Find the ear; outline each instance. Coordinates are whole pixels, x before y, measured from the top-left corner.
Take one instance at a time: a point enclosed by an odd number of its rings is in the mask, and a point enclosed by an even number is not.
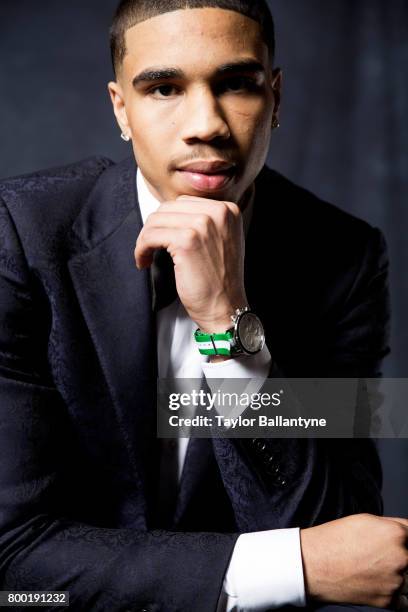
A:
[[[108,83],[108,89],[113,107],[113,111],[115,115],[117,122],[122,133],[131,137],[131,132],[127,116],[124,99],[123,91],[121,85],[117,82],[113,81]]]
[[[274,96],[273,114],[276,119],[279,119],[280,106],[281,102],[282,84],[283,74],[281,68],[275,68],[272,73],[272,88]]]

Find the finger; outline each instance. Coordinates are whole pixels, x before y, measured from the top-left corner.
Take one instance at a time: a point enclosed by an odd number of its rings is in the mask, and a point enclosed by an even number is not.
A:
[[[205,201],[201,200],[191,201],[181,201],[179,200],[172,203],[164,203],[158,208],[156,212],[183,213],[194,215],[202,213],[212,217],[217,226],[221,227],[227,224],[227,219],[230,214],[237,218],[241,215],[238,207],[232,203],[227,203],[219,201]]]
[[[403,525],[408,528],[408,520],[407,518],[399,517],[393,517],[383,516],[385,517],[380,517],[388,520],[392,520],[392,521],[401,523]]]
[[[185,201],[189,200],[197,202],[219,203],[223,204],[229,208],[229,209],[235,216],[240,214],[240,209],[239,205],[233,202],[221,200],[212,200],[195,196],[181,195],[176,198],[176,201]]]
[[[171,239],[169,232],[175,230],[155,229],[152,232],[149,228],[144,227],[137,240],[134,253],[136,265],[138,269],[143,269],[151,265],[153,258],[154,250],[162,248],[167,249]]]
[[[183,195],[181,195],[176,198],[176,201],[181,200],[195,200],[210,201],[214,201],[207,198],[205,198],[197,196]]]
[[[183,229],[190,229],[194,230],[200,235],[203,242],[210,242],[215,245],[220,240],[224,241],[226,237],[226,232],[228,228],[222,228],[218,229],[214,220],[210,215],[202,213],[191,215],[184,213],[166,213],[154,212],[146,220],[144,228]]]
[[[154,227],[171,228],[192,227],[198,229],[200,225],[208,222],[208,221],[212,222],[212,219],[209,215],[202,213],[191,215],[192,214],[173,212],[174,213],[156,212],[149,215],[146,220],[144,227]]]
[[[195,200],[178,200],[161,204],[157,211],[158,212],[184,212],[188,214],[195,214],[198,212],[209,212],[218,209],[224,209],[225,205],[224,202],[199,199]]]
[[[221,203],[226,203],[226,201],[203,197],[191,195],[181,195],[177,197],[175,201],[186,201],[190,200],[197,201]]]
[[[190,228],[153,228],[145,227],[139,235],[134,253],[135,257],[136,265],[140,270],[151,265],[153,258],[154,250],[164,248],[173,256],[174,252],[179,248],[186,249],[194,248],[197,244],[198,232]]]

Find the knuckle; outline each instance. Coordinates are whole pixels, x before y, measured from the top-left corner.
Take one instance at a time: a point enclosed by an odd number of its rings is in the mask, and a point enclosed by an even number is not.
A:
[[[374,516],[372,515],[371,514],[367,512],[362,512],[364,513],[360,513],[358,516],[362,517],[360,518],[369,519],[367,518]]]
[[[163,214],[163,213],[157,211],[153,211],[155,212],[150,213],[146,220],[145,225],[146,227],[146,224],[152,224],[158,221]]]
[[[147,244],[150,238],[151,234],[151,228],[147,226],[145,226],[139,236],[138,240],[138,244],[142,247]]]
[[[374,606],[382,608],[386,608],[391,604],[392,600],[392,595],[388,595],[384,596],[380,596],[374,599]]]
[[[405,544],[407,537],[407,530],[405,526],[400,523],[395,522],[393,524],[395,535],[396,538],[399,543],[405,545]]]
[[[143,247],[143,238],[142,234],[140,234],[137,240],[134,250],[135,256]]]
[[[401,589],[404,585],[404,577],[402,573],[400,573],[398,577],[398,579],[395,584],[395,589],[394,587],[393,593],[395,593],[401,590]]]
[[[361,526],[361,528],[371,528],[372,524],[372,523],[375,519],[372,515],[366,512],[364,513],[360,513],[353,515],[350,516],[351,521],[354,517],[356,524]]]
[[[407,568],[408,564],[408,553],[404,549],[400,554],[396,556],[396,567],[399,572],[402,572]]]
[[[196,248],[197,248],[199,242],[199,238],[198,234],[196,230],[191,228],[189,228],[184,230],[182,238],[182,248],[185,250],[192,250]]]
[[[210,222],[210,218],[208,215],[202,214],[197,215],[197,216],[195,220],[195,227],[201,234],[206,235],[208,234]]]
[[[220,203],[222,204],[218,207],[217,215],[219,222],[222,225],[226,224],[229,216],[229,210],[228,206],[224,203]]]
[[[229,202],[228,204],[230,210],[235,217],[239,217],[241,214],[240,208],[239,207],[236,203],[232,202]]]

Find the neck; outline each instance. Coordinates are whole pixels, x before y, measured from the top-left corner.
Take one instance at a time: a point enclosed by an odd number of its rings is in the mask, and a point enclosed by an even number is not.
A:
[[[241,198],[238,203],[238,205],[242,214],[250,205],[251,201],[254,196],[255,192],[255,183],[252,183],[245,192]]]

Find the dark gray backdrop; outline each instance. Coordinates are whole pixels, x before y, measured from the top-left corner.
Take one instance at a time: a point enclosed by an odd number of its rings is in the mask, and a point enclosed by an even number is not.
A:
[[[393,315],[392,328],[392,352],[385,365],[384,375],[408,377],[408,285],[407,281],[408,245],[408,208],[407,204],[408,144],[408,1],[398,0],[269,0],[276,20],[279,65],[284,69],[284,91],[280,131],[275,135],[268,164],[323,197],[383,229],[389,245]],[[118,161],[130,153],[130,147],[121,141],[112,113],[106,85],[111,76],[107,31],[117,0],[0,0],[0,64],[1,90],[0,103],[1,135],[0,178],[69,162],[95,154],[102,154]],[[387,440],[380,443],[385,475],[386,513],[408,516],[408,440]]]

